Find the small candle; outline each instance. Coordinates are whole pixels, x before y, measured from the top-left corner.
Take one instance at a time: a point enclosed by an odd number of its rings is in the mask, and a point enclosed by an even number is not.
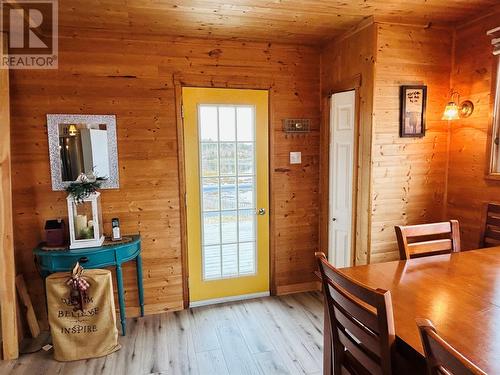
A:
[[[85,215],[77,215],[75,219],[75,232],[76,238],[80,238],[82,234],[82,233],[87,227],[87,216]]]

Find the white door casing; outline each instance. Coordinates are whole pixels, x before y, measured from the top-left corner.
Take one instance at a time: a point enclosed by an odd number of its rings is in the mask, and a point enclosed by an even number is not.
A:
[[[353,185],[355,138],[355,90],[333,94],[330,100],[330,144],[329,167],[329,236],[328,247],[329,261],[336,267],[347,267],[352,265],[352,236],[353,214]]]

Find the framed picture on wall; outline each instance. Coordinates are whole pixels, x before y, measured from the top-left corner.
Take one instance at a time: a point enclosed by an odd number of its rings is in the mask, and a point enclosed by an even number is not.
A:
[[[423,137],[425,134],[425,117],[427,93],[427,86],[423,85],[416,86],[400,86],[400,137]]]

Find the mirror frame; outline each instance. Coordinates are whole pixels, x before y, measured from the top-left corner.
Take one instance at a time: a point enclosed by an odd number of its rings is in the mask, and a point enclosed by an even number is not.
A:
[[[103,180],[101,184],[101,189],[119,189],[118,149],[117,148],[116,115],[85,115],[63,114],[47,114],[47,128],[50,162],[50,166],[52,185],[52,191],[58,191],[65,190],[72,181],[62,181],[61,164],[59,146],[59,124],[89,123],[106,124],[108,133],[108,153],[110,170],[110,174],[107,180]]]

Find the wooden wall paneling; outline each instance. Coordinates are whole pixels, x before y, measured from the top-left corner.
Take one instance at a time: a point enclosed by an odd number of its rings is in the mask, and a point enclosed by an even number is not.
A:
[[[13,194],[16,255],[19,269],[24,275],[38,317],[43,322],[45,318],[42,283],[34,267],[31,250],[43,237],[43,226],[46,219],[66,216],[65,193],[51,191],[45,115],[49,113],[116,113],[120,175],[120,190],[102,190],[102,204],[105,232],[110,233],[110,218],[120,216],[123,233],[141,233],[143,240],[143,266],[146,314],[182,309],[184,302],[181,208],[178,137],[175,87],[173,76],[204,83],[209,86],[271,87],[272,106],[271,133],[273,167],[270,172],[273,192],[271,211],[274,223],[275,251],[275,283],[277,287],[300,288],[314,281],[315,255],[318,243],[319,98],[319,52],[317,48],[281,44],[229,41],[216,41],[164,36],[160,37],[87,30],[74,30],[60,35],[59,69],[55,71],[17,71],[12,73],[12,132]],[[300,138],[287,137],[281,130],[281,119],[287,117],[312,118],[314,125],[310,133]],[[138,316],[135,267],[126,265],[123,270],[126,292],[125,297],[128,316]],[[301,151],[303,164],[295,166],[289,166],[289,151]]]
[[[0,188],[0,310],[2,350],[4,360],[16,359],[19,355],[18,346],[17,319],[17,304],[15,282],[16,269],[15,265],[14,250],[11,178],[11,131],[9,81],[9,69],[0,69]],[[7,50],[7,34],[0,32],[0,56]]]
[[[375,68],[374,107],[372,167],[372,199],[371,262],[377,262],[398,259],[398,249],[394,232],[394,225],[404,225],[440,221],[444,211],[444,197],[446,185],[447,146],[448,136],[447,123],[441,120],[443,108],[449,98],[449,78],[451,67],[451,30],[432,27],[428,28],[377,23],[377,59]],[[399,138],[399,86],[409,84],[425,84],[428,88],[426,119],[426,135],[422,138]]]
[[[468,118],[451,122],[451,138],[447,209],[447,215],[460,221],[463,249],[477,248],[481,241],[482,215],[485,203],[498,201],[500,190],[500,181],[486,178],[485,172],[489,158],[488,135],[491,131],[493,104],[495,70],[496,66],[492,52],[491,38],[485,32],[499,26],[500,9],[498,6],[495,11],[486,13],[482,16],[458,27],[456,31],[456,47],[454,53],[455,66],[452,72],[452,87],[459,92],[462,99],[470,99],[475,105],[474,113]]]
[[[357,179],[356,213],[355,242],[355,264],[365,264],[369,262],[370,246],[370,218],[371,144],[373,89],[376,38],[375,27],[372,20],[368,20],[357,29],[350,32],[329,44],[322,50],[321,63],[322,120],[321,143],[320,193],[321,198],[320,233],[320,250],[327,252],[328,248],[328,204],[329,184],[328,179],[329,151],[329,105],[328,96],[332,91],[339,90],[358,85],[359,107],[358,106],[359,124]],[[359,77],[359,83],[355,82],[355,77]]]

